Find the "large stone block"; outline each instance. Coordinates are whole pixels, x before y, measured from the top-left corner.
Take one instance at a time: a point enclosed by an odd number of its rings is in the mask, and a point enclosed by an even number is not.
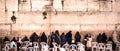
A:
[[[99,2],[88,2],[88,11],[99,11]]]
[[[112,11],[112,2],[110,2],[100,1],[100,11]]]
[[[64,2],[62,6],[62,1],[60,0],[54,0],[53,3],[53,9],[56,9],[58,11],[62,11],[62,10],[64,6]]]
[[[4,35],[5,36],[10,34],[11,32],[11,28],[10,24],[3,24],[5,23],[2,24],[1,22],[0,26],[0,30],[1,32],[0,33],[2,37]]]
[[[5,10],[5,0],[0,0],[0,12],[4,12]]]
[[[51,5],[51,1],[44,1],[36,0],[32,0],[32,11],[42,11],[46,8],[43,8],[47,5]]]
[[[18,11],[18,0],[6,0],[6,5],[7,11]]]
[[[87,11],[87,2],[85,1],[65,1],[64,11]]]
[[[19,1],[18,5],[19,3],[19,11],[23,12],[24,11],[31,11],[32,7],[31,9],[32,5],[32,4],[30,0],[25,1],[27,2]]]
[[[120,12],[120,3],[119,5],[120,2],[113,2],[113,11],[116,12]]]

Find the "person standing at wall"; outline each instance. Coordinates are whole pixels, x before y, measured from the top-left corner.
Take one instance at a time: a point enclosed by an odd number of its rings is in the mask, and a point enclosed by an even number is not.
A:
[[[73,31],[69,31],[66,35],[67,41],[69,45],[71,44],[72,40],[72,33],[71,32]]]
[[[79,32],[77,31],[74,38],[75,38],[75,44],[77,44],[77,42],[81,42],[81,36]]]
[[[64,31],[60,37],[61,39],[61,46],[63,46],[66,42],[66,37],[64,33]]]
[[[92,38],[90,34],[89,34],[87,38],[87,51],[91,51],[92,43]]]
[[[84,37],[84,41],[85,49],[87,49],[87,39],[88,35],[87,33]]]
[[[47,44],[47,37],[45,33],[44,31],[40,37],[40,42],[46,42]]]

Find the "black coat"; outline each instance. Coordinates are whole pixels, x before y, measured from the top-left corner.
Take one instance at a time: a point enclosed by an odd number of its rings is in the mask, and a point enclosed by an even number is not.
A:
[[[65,44],[67,39],[66,38],[66,37],[64,33],[62,33],[61,37],[60,35],[61,41],[61,46]]]
[[[100,33],[97,37],[97,42],[100,43],[102,42],[103,38],[101,34]]]
[[[43,32],[41,36],[40,37],[41,42],[46,42],[47,44],[47,37],[44,32]]]
[[[81,38],[81,34],[80,36],[79,32],[76,32],[75,36],[75,40],[76,44],[78,42],[80,42]]]
[[[5,41],[11,41],[7,38],[9,37],[4,37],[3,41],[5,44]]]
[[[31,42],[38,42],[38,36],[35,31],[31,36],[30,38]]]
[[[71,44],[72,40],[72,34],[70,30],[66,35],[67,40],[68,44]]]
[[[103,38],[102,41],[104,43],[106,43],[107,39],[107,37],[105,33],[103,33],[102,38]]]

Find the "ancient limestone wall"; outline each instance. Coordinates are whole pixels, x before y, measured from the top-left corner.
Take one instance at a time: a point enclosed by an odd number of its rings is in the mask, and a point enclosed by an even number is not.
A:
[[[107,32],[108,36],[109,35],[111,34],[114,29],[115,31],[115,26],[117,26],[117,29],[119,32],[120,28],[120,24],[119,26],[120,20],[120,1],[118,0],[0,0],[0,29],[1,33],[3,36],[8,35],[22,36],[24,35],[28,36],[32,34],[33,32],[37,32],[39,34],[45,31],[47,35],[51,33],[50,32],[57,30],[59,30],[61,34],[63,32],[69,32],[67,31],[72,30],[74,35],[76,31],[79,31],[84,35],[86,31],[91,33],[95,36],[100,32]],[[12,15],[12,11],[16,11],[15,12],[14,16],[15,15],[17,19],[15,24],[12,23],[11,18],[13,14]],[[44,12],[42,11],[46,11],[47,13],[47,19],[43,19],[44,17],[42,13]],[[4,32],[8,32],[9,33],[4,33]],[[117,24],[119,25],[116,25]],[[3,26],[4,25],[6,26]],[[6,27],[7,26],[9,27]]]

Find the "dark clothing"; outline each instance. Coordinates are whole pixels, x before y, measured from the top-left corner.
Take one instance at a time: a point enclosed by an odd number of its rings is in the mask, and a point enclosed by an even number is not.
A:
[[[55,32],[56,39],[55,37],[55,42],[58,44],[60,44],[61,40],[59,35],[59,31],[57,29]]]
[[[81,34],[80,36],[79,32],[76,32],[75,37],[75,41],[76,45],[78,41],[79,43],[81,39]]]
[[[50,48],[54,47],[53,46],[52,42],[55,42],[56,35],[54,33],[53,31],[50,37]]]
[[[65,44],[66,42],[66,37],[64,33],[62,33],[61,37],[60,35],[61,41],[61,46]]]
[[[72,40],[72,34],[70,30],[66,35],[67,40],[68,44],[71,44]]]
[[[3,42],[4,43],[7,41],[11,41],[6,37],[4,37]]]
[[[26,36],[21,40],[24,41],[29,41],[28,37]]]
[[[106,43],[107,37],[105,33],[103,33],[102,36],[103,39],[102,40],[103,43]]]
[[[35,31],[30,37],[31,42],[38,42],[38,36]]]
[[[40,37],[40,41],[42,42],[46,42],[47,44],[47,37],[44,32],[43,32],[41,36]]]
[[[101,43],[103,39],[101,34],[100,33],[97,37],[97,42],[100,43]]]
[[[55,41],[56,35],[52,32],[51,38],[51,42]]]
[[[17,42],[17,51],[21,51],[20,50],[19,46],[20,48],[21,46],[20,42]]]
[[[112,37],[109,37],[108,42],[112,42],[112,50],[115,50],[116,49],[116,45],[113,40]]]
[[[87,49],[87,41],[88,35],[87,33],[84,37],[84,41],[85,49]]]
[[[13,39],[11,41],[17,42],[16,38],[14,36]]]

